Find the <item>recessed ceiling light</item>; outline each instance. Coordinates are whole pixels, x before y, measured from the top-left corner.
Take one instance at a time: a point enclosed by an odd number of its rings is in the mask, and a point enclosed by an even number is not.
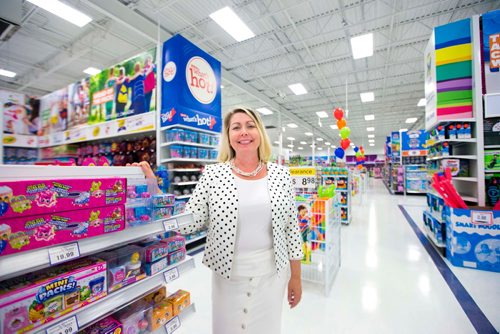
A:
[[[251,30],[240,18],[230,7],[225,7],[209,15],[212,20],[213,20],[230,35],[237,41],[240,42],[250,38],[254,37],[255,35]]]
[[[300,141],[300,144],[305,145],[307,145],[307,142],[303,141]]]
[[[369,146],[373,146],[372,147],[376,145],[374,143],[370,143]]]
[[[101,70],[94,67],[89,67],[84,70],[83,69],[83,73],[87,73],[86,74],[94,76],[95,75],[99,74],[101,71]]]
[[[415,117],[411,117],[413,118],[407,118],[405,122],[405,123],[410,124],[414,123],[419,119]]]
[[[287,124],[288,127],[293,128],[299,128],[297,127],[299,126],[294,123],[291,123]]]
[[[323,138],[318,137],[317,139],[316,137],[316,140],[321,142],[322,140],[323,142]]]
[[[320,147],[318,147],[317,150],[322,150],[322,148]]]
[[[375,138],[375,135],[373,134],[368,134],[368,138]]]
[[[298,150],[303,150],[303,147],[298,147]]]
[[[274,141],[275,144],[280,144],[280,142],[278,141]]]
[[[369,139],[368,142],[373,143],[376,141],[373,139]]]
[[[357,59],[373,56],[373,33],[368,33],[360,36],[352,37],[350,41],[354,60]]]
[[[402,128],[404,129],[400,129],[400,132],[405,132],[409,130],[406,128]]]
[[[331,148],[336,148],[336,145],[331,145]]]
[[[374,93],[372,92],[366,92],[364,93],[360,93],[360,96],[361,100],[363,103],[370,102],[374,101]]]
[[[272,111],[265,107],[263,107],[255,109],[260,113],[264,115],[268,115],[273,114],[273,111]]]
[[[375,128],[373,127],[367,127],[367,131],[370,132],[376,131],[375,130]]]
[[[224,85],[221,84],[220,87],[222,90],[224,87]]]
[[[375,119],[375,116],[372,114],[367,114],[369,115],[364,115],[365,122],[366,121],[370,121]]]
[[[313,133],[309,132],[306,132],[305,135],[308,136],[313,136]]]
[[[326,145],[330,146],[332,144],[329,142],[325,142],[325,146]]]
[[[331,129],[336,130],[338,129],[338,126],[336,125],[330,125]]]
[[[291,144],[286,146],[289,146],[287,147],[293,148],[295,146]]]
[[[286,129],[283,125],[282,130],[282,132],[286,132]]]
[[[425,98],[421,98],[418,103],[417,106],[422,107],[422,106],[426,106],[426,100]]]
[[[5,76],[10,78],[14,78],[17,74],[14,72],[2,69],[0,69],[0,75]]]
[[[316,145],[310,145],[311,149],[312,148]]]
[[[307,94],[307,91],[305,87],[300,83],[295,83],[297,84],[292,84],[288,86],[292,92],[296,95],[300,95]]]
[[[292,141],[296,139],[293,137],[287,137],[287,139]]]
[[[44,0],[27,0],[31,3],[67,21],[80,27],[84,26],[88,23],[92,21],[92,18],[81,12],[57,0],[50,0],[52,1]]]
[[[318,111],[320,112],[316,112],[317,116],[320,118],[328,118],[328,114],[324,111]]]

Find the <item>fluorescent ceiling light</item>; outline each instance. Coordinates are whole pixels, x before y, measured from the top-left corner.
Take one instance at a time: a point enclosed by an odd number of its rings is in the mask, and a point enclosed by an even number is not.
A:
[[[87,74],[89,75],[93,75],[92,76],[100,73],[101,71],[101,70],[94,67],[89,67],[87,68],[82,72]]]
[[[313,136],[313,133],[309,132],[306,132],[305,135],[308,136]]]
[[[84,26],[88,23],[92,21],[92,18],[77,10],[57,0],[27,0],[31,3],[67,21],[80,27]]]
[[[374,101],[374,93],[372,92],[366,92],[364,93],[360,93],[360,96],[361,100],[363,103],[370,102]]]
[[[307,145],[307,142],[303,141],[301,141],[300,144],[305,145]]]
[[[330,146],[332,144],[329,142],[325,142],[325,146],[326,145]]]
[[[405,123],[410,124],[414,123],[416,122],[418,118],[414,117],[410,118],[407,118],[405,122]]]
[[[417,106],[421,107],[426,105],[426,100],[425,98],[421,98],[418,103]]]
[[[350,39],[353,56],[354,59],[358,59],[373,56],[373,33],[369,33],[354,37]]]
[[[368,134],[368,138],[375,138],[375,135],[373,134]]]
[[[282,132],[286,132],[286,129],[283,125],[282,130]]]
[[[405,132],[409,130],[406,128],[402,128],[404,129],[400,129],[400,132]]]
[[[323,138],[318,137],[316,140],[321,142],[322,140],[323,142]]]
[[[225,7],[209,15],[212,20],[213,20],[230,35],[237,41],[240,42],[250,38],[254,37],[255,35],[250,29],[236,14],[230,7]]]
[[[369,146],[373,146],[372,147],[376,145],[372,143],[370,143]]]
[[[224,87],[224,85],[221,84],[220,87],[222,90]]]
[[[336,148],[336,145],[331,145],[331,148]]]
[[[264,107],[260,108],[255,109],[260,113],[264,115],[268,115],[273,114],[273,111],[272,111],[267,108]]]
[[[296,139],[293,137],[287,137],[287,139],[292,141]]]
[[[375,130],[375,128],[373,127],[367,127],[367,131],[370,132],[376,131]]]
[[[287,124],[288,127],[293,128],[299,128],[297,127],[299,126],[294,123],[291,123]]]
[[[10,78],[14,78],[17,74],[14,72],[2,69],[0,69],[0,75],[5,76]]]
[[[286,146],[289,146],[287,147],[293,148],[295,146],[291,144]]]
[[[336,125],[330,125],[330,127],[334,130],[338,129],[338,126]]]
[[[317,116],[320,118],[328,118],[328,114],[324,111],[318,111],[320,112],[316,112]]]
[[[278,141],[274,141],[275,144],[280,144],[280,142]]]
[[[320,147],[318,147],[317,150],[322,150],[322,148]]]
[[[305,87],[300,83],[295,83],[297,84],[292,84],[288,86],[292,92],[296,95],[300,95],[307,94],[307,91]]]
[[[298,147],[298,150],[303,150],[303,147]]]
[[[373,139],[369,139],[368,142],[373,143],[376,141]]]
[[[372,114],[368,114],[370,115],[364,115],[365,122],[366,121],[370,121],[375,119],[375,116]]]

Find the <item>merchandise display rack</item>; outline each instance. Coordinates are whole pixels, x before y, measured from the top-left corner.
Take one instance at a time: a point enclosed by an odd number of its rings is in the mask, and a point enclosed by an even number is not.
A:
[[[404,188],[405,194],[427,194],[427,170],[426,165],[405,165],[404,176]]]
[[[335,184],[336,187],[335,190],[338,195],[336,205],[339,207],[341,223],[347,225],[351,224],[352,216],[351,204],[352,200],[352,176],[351,172],[346,168],[335,168],[333,173],[337,172],[339,174],[332,174],[325,169],[322,170],[321,181],[321,185],[327,185],[331,182]]]

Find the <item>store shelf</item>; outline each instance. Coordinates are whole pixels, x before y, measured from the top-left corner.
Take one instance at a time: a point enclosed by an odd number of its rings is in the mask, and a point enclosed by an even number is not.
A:
[[[218,149],[218,146],[207,145],[203,144],[189,142],[177,141],[172,141],[174,142],[169,142],[161,144],[161,147],[166,147],[174,145],[178,145],[189,146],[204,148],[213,149]]]
[[[188,245],[204,238],[206,238],[207,234],[206,232],[201,235],[191,239],[187,240],[186,241],[186,245]]]
[[[443,156],[428,158],[427,161],[430,161],[444,159],[462,159],[477,160],[477,155],[450,155],[448,156]]]
[[[187,199],[191,197],[193,195],[183,195],[179,196],[175,196],[175,199]]]
[[[465,201],[469,202],[478,203],[478,198],[474,196],[462,195],[460,193],[461,198]],[[428,193],[431,194],[440,198],[443,198],[439,194],[434,191],[428,190],[427,194]]]
[[[429,228],[428,226],[424,225],[424,226],[426,233],[427,236],[436,247],[441,248],[446,248],[446,244],[438,241],[433,233]]]
[[[149,224],[135,227],[127,228],[121,231],[95,237],[84,239],[77,242],[80,250],[80,257],[87,256],[98,252],[143,239],[148,236],[165,232],[164,222],[169,221],[176,220],[179,226],[186,225],[192,223],[193,219],[191,213],[187,213],[156,221]],[[50,266],[48,248],[44,248],[0,257],[0,280],[20,275]]]
[[[174,128],[179,128],[200,132],[216,135],[220,135],[220,133],[218,132],[208,130],[197,128],[192,127],[178,124],[174,124],[176,125],[171,125],[163,127],[160,128],[161,131],[163,131]]]
[[[79,327],[84,328],[96,320],[120,309],[150,292],[155,290],[165,283],[164,272],[177,267],[180,274],[195,267],[195,260],[190,256],[186,256],[186,259],[169,267],[153,276],[149,276],[144,279],[133,284],[125,287],[97,301],[90,304],[83,308],[65,315],[36,329],[35,333],[44,334],[46,330],[59,322],[72,316],[76,316]]]
[[[201,172],[202,169],[200,168],[184,168],[186,169],[180,168],[173,168],[175,169],[171,169],[168,171],[175,172]]]
[[[31,148],[37,148],[38,146],[38,136],[34,135],[28,135],[10,134],[4,133],[3,136],[2,142],[4,147],[8,147]]]
[[[500,174],[500,171],[489,170],[485,170],[485,173],[490,174],[496,173]]]
[[[426,146],[429,147],[430,147],[446,142],[454,146],[469,143],[476,143],[478,139],[474,138],[469,138],[467,139],[453,139],[435,140],[433,144]]]
[[[491,149],[500,148],[500,145],[486,145],[485,144],[484,149]]]
[[[178,317],[180,321],[180,327],[182,327],[184,322],[192,315],[197,312],[196,311],[195,303],[191,303],[188,307],[183,310],[178,316]],[[163,326],[161,326],[155,331],[151,333],[153,334],[168,334],[166,328],[167,325]]]
[[[427,181],[426,177],[425,179],[419,178],[418,178],[406,178],[407,181]]]
[[[428,192],[424,191],[420,191],[410,190],[406,190],[406,193],[413,194],[425,194]]]
[[[167,158],[169,159],[164,159],[160,161],[161,163],[180,162],[190,162],[209,163],[213,163],[217,162],[217,160],[209,159],[198,159],[180,158]]]
[[[452,177],[453,182],[454,181],[458,181],[473,182],[477,182],[477,177]]]
[[[185,182],[171,183],[171,185],[178,186],[195,185],[200,181],[187,181]]]

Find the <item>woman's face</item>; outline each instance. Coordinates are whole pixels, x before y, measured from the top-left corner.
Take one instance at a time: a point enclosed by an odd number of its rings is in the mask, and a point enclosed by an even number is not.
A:
[[[245,155],[257,153],[260,143],[260,134],[254,121],[244,112],[234,113],[230,119],[229,130],[229,140],[231,147],[236,151],[236,155],[243,154]]]

